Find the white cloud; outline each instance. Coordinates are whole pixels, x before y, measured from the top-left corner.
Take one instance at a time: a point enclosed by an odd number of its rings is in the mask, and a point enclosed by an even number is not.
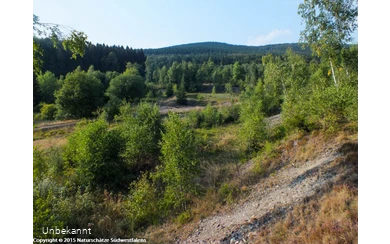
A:
[[[248,45],[257,46],[275,43],[280,43],[280,40],[283,40],[279,37],[290,37],[292,36],[292,32],[288,29],[281,30],[277,29],[274,29],[269,33],[265,35],[261,35],[254,38],[249,38],[248,43]]]

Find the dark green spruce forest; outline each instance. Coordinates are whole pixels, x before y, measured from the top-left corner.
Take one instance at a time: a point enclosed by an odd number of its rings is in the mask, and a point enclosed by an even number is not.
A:
[[[92,234],[87,238],[130,237],[144,238],[153,243],[172,243],[177,238],[183,241],[194,229],[195,224],[217,213],[221,214],[247,196],[256,184],[267,181],[292,162],[307,162],[324,152],[331,143],[357,145],[358,115],[358,44],[351,44],[351,34],[356,29],[357,7],[342,5],[330,9],[318,2],[316,8],[327,14],[315,19],[311,1],[305,1],[299,5],[298,13],[307,26],[302,30],[300,43],[276,44],[255,47],[214,42],[192,43],[156,49],[136,49],[126,46],[111,46],[82,41],[82,49],[69,48],[69,40],[34,37],[33,109],[34,115],[33,192],[34,238],[47,238],[51,236],[42,233],[42,226],[82,228],[92,226]],[[320,201],[310,205],[313,209],[308,212],[302,210],[290,211],[295,222],[284,217],[256,232],[252,243],[317,243],[327,240],[332,243],[357,243],[357,219],[353,213],[357,212],[357,180],[357,169],[345,164],[343,169],[352,169],[349,175],[320,195],[306,201]],[[324,217],[320,203],[336,198],[348,213]],[[342,219],[337,230],[323,226],[335,219]],[[346,156],[342,159],[357,163],[357,153]],[[344,15],[342,21],[336,18],[341,11]],[[78,234],[62,237],[86,237]],[[308,229],[315,220],[321,222]],[[39,25],[39,19],[34,18],[34,25]],[[308,225],[299,226],[305,220]]]

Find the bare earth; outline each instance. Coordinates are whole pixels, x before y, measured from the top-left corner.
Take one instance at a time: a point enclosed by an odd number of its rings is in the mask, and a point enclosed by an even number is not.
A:
[[[281,169],[273,176],[266,178],[252,187],[250,195],[237,203],[229,213],[220,214],[201,220],[198,226],[186,240],[177,240],[177,243],[247,243],[248,237],[251,233],[270,221],[277,215],[283,214],[283,212],[304,199],[315,194],[317,190],[326,187],[329,183],[334,182],[337,178],[337,172],[331,169],[330,163],[340,156],[335,150],[329,150],[323,153],[314,160],[305,162],[299,165],[290,164]]]

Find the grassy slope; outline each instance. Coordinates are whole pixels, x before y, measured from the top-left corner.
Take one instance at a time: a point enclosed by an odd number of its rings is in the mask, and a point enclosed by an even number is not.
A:
[[[308,135],[298,133],[290,136],[279,143],[274,144],[247,163],[240,164],[240,153],[234,154],[234,150],[239,148],[239,139],[236,135],[239,128],[238,124],[215,128],[208,130],[200,129],[196,132],[204,136],[209,141],[204,145],[208,147],[206,159],[206,168],[203,180],[208,180],[210,187],[203,197],[194,197],[191,211],[191,218],[183,225],[174,219],[160,226],[153,226],[140,235],[147,237],[150,241],[158,243],[170,242],[174,239],[184,240],[197,229],[201,220],[210,216],[230,213],[233,208],[242,203],[249,194],[254,184],[263,181],[269,181],[270,187],[274,187],[272,179],[279,169],[311,160],[329,150],[339,150],[341,157],[337,159],[333,167],[339,169],[336,173],[339,179],[333,187],[327,188],[296,206],[291,206],[292,211],[286,216],[274,216],[274,220],[264,225],[258,230],[249,234],[251,242],[266,243],[316,243],[320,242],[331,243],[357,243],[357,133],[349,125],[336,134],[330,135],[316,131]],[[220,191],[226,182],[228,194]],[[260,163],[263,168],[263,172],[255,171]],[[348,231],[341,236],[340,231]],[[226,155],[233,152],[232,157]]]

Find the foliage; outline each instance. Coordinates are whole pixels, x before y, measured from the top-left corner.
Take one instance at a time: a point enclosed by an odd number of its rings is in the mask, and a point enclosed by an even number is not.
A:
[[[331,86],[323,90],[315,90],[312,97],[310,102],[311,108],[311,119],[321,126],[324,129],[330,131],[334,131],[337,127],[338,122],[345,120],[350,121],[357,121],[358,95],[357,87],[349,85],[344,85],[340,87]]]
[[[222,107],[221,111],[220,111],[222,118],[222,123],[229,123],[238,121],[240,116],[240,106],[238,105],[231,105],[233,106],[228,106]]]
[[[60,89],[61,86],[58,80],[51,71],[47,71],[43,74],[39,74],[37,77],[37,81],[39,86],[41,97],[41,101],[47,103],[54,103],[55,100],[54,93],[56,90]]]
[[[245,54],[247,55],[257,53],[263,55],[271,52],[277,54],[283,54],[288,47],[292,47],[296,51],[301,51],[299,45],[295,44],[280,44],[266,45],[258,47],[251,46],[237,45],[215,42],[201,42],[199,43],[194,43],[178,45],[168,47],[153,49],[145,49],[145,54],[152,56],[153,55],[178,55],[176,56],[190,54],[194,55],[199,54],[215,55],[219,54]]]
[[[183,225],[191,220],[192,216],[191,215],[191,211],[188,210],[183,212],[176,218],[178,219],[176,219],[179,224],[179,225]]]
[[[43,50],[41,46],[35,41],[35,38],[33,41],[33,69],[34,75],[40,74],[42,72],[43,62],[42,58],[43,56]]]
[[[103,110],[107,120],[110,121],[114,120],[115,116],[119,114],[120,110],[120,108],[126,101],[124,100],[120,100],[120,99],[116,97],[112,97],[104,106]]]
[[[219,126],[222,122],[222,116],[220,112],[219,112],[217,108],[211,106],[210,102],[206,107],[206,108],[202,110],[203,120],[201,123],[201,127],[205,128],[209,128],[215,126]]]
[[[305,24],[305,29],[301,33],[301,42],[308,43],[315,54],[330,62],[331,70],[335,85],[337,85],[337,81],[333,65],[337,68],[340,63],[342,50],[347,43],[352,41],[351,35],[357,28],[358,7],[357,0],[338,0],[332,1],[328,0],[324,1],[312,0],[306,0],[298,6],[298,14],[302,17]]]
[[[45,23],[40,22],[39,17],[33,14],[33,31],[34,37],[49,37],[52,41],[55,48],[57,47],[58,42],[62,41],[62,46],[65,50],[69,50],[72,54],[72,58],[77,59],[77,55],[83,57],[85,52],[87,36],[83,32],[75,30],[72,28],[64,25]],[[43,54],[43,50],[37,42],[33,39],[33,56],[34,72],[38,75],[41,71],[43,63],[42,58]]]
[[[107,96],[111,99],[116,98],[121,100],[124,99],[129,102],[132,102],[136,100],[145,96],[145,85],[143,77],[137,74],[132,73],[132,71],[128,69],[125,73],[115,77],[111,80],[108,88],[106,92]]]
[[[167,98],[168,97],[174,96],[173,95],[174,91],[173,90],[173,84],[169,82],[166,87],[165,93]]]
[[[218,194],[220,198],[221,198],[223,202],[229,204],[233,203],[239,192],[239,188],[233,183],[225,183],[221,185],[221,186],[218,190]]]
[[[65,79],[61,88],[55,94],[56,100],[56,104],[58,108],[58,115],[61,117],[70,117],[77,118],[88,117],[92,116],[92,114],[99,106],[103,105],[103,87],[101,82],[96,78],[90,75],[86,72],[79,69],[76,69],[74,72],[68,73]]]
[[[267,125],[264,119],[264,116],[262,112],[262,106],[261,101],[253,101],[249,100],[242,104],[240,114],[240,119],[242,123],[242,127],[240,131],[240,135],[243,139],[246,149],[250,151],[256,151],[260,149],[262,144],[268,136],[266,127]]]
[[[123,141],[118,130],[108,130],[108,124],[101,116],[97,121],[82,123],[78,125],[75,131],[70,137],[65,150],[64,158],[68,165],[76,169],[76,171],[80,184],[84,186],[90,186],[94,188],[98,187],[110,189],[116,189],[123,187],[124,181],[128,171],[120,157]]]
[[[189,128],[188,124],[184,123],[177,114],[169,112],[167,120],[164,123],[165,132],[162,133],[161,147],[162,159],[162,165],[158,167],[158,171],[155,177],[161,179],[165,186],[164,195],[162,201],[162,207],[167,212],[174,210],[185,210],[188,199],[188,194],[195,191],[196,189],[195,179],[199,171],[199,163],[196,156],[196,148],[194,132]]]
[[[187,99],[186,94],[185,86],[184,82],[182,82],[177,90],[176,94],[175,92],[176,98],[176,103],[179,105],[185,105],[187,103]]]
[[[147,226],[152,224],[156,224],[159,218],[160,214],[158,207],[158,199],[156,195],[156,189],[152,183],[151,183],[146,174],[145,174],[137,181],[132,183],[130,187],[130,191],[128,200],[126,202],[126,206],[128,209],[128,217],[132,231],[139,229],[139,228]]]
[[[161,117],[158,106],[143,102],[142,102],[137,107],[134,114],[134,112],[129,104],[124,104],[120,109],[120,114],[116,118],[116,120],[121,122],[118,128],[122,137],[124,140],[124,148],[120,155],[127,165],[130,168],[134,175],[138,175],[140,171],[150,170],[154,168],[159,160],[160,152],[160,147],[159,142],[161,138],[161,131],[162,127],[161,122]]]
[[[126,64],[129,62],[139,64],[139,72],[141,76],[145,73],[145,63],[146,57],[142,49],[134,49],[127,46],[126,47],[115,45],[111,46],[101,43],[91,44],[93,43],[88,43],[85,48],[85,52],[83,58],[73,59],[72,54],[69,50],[67,51],[60,45],[55,48],[51,39],[45,38],[34,38],[37,47],[39,47],[42,54],[41,57],[41,70],[44,72],[49,70],[55,74],[55,76],[65,75],[79,66],[84,70],[88,70],[91,65],[93,65],[94,69],[104,73],[109,72],[123,73],[126,69]],[[38,55],[39,53],[39,49],[34,49]],[[107,87],[109,83],[105,82],[105,87]],[[37,67],[34,63],[34,68]]]
[[[47,165],[44,153],[40,150],[36,148],[34,148],[33,151],[33,176],[34,180],[43,178],[47,171],[48,167],[48,165]]]
[[[56,105],[54,104],[42,104],[40,112],[39,117],[41,120],[52,120],[56,117],[57,109]]]

